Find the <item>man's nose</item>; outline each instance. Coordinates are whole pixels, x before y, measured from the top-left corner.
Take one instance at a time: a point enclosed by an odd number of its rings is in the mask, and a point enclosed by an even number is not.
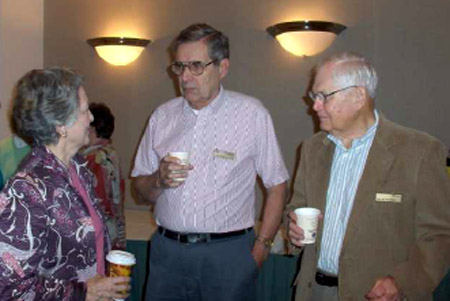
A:
[[[183,68],[180,76],[179,76],[182,81],[185,81],[191,79],[193,76],[188,66],[183,66]]]
[[[314,99],[313,106],[313,110],[317,112],[318,111],[322,109],[323,107],[324,102],[321,100],[316,99],[315,101]]]

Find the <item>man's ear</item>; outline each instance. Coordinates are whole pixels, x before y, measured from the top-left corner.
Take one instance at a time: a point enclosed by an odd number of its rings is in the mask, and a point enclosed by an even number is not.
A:
[[[222,59],[219,66],[220,77],[221,81],[228,73],[229,67],[229,59],[225,58],[226,59]]]
[[[364,87],[357,87],[354,92],[355,94],[355,102],[359,110],[366,106],[366,103],[369,99],[368,92],[366,88]]]

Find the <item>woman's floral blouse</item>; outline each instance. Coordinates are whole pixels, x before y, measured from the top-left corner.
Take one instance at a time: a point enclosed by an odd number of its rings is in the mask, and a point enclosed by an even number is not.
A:
[[[88,210],[81,196],[72,185],[67,167],[50,151],[45,146],[35,147],[22,162],[15,176],[9,180],[0,195],[0,300],[84,300],[86,292],[85,281],[97,274],[95,232]],[[99,216],[103,219],[103,213],[94,194],[92,186],[92,175],[83,159],[75,156],[71,161]],[[105,232],[105,254],[110,247],[108,236]]]

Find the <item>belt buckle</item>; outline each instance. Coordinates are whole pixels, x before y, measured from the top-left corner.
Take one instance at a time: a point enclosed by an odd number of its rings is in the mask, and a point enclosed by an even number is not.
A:
[[[208,242],[209,240],[209,236],[205,234],[188,234],[186,238],[186,243],[190,244],[203,243]]]
[[[315,276],[315,279],[318,284],[322,285],[326,284],[323,282],[325,282],[324,279],[324,274],[323,274],[319,272],[317,272]]]
[[[338,281],[337,277],[331,276],[329,276],[325,274],[320,272],[316,272],[315,278],[316,282],[320,285],[327,286],[338,286]]]

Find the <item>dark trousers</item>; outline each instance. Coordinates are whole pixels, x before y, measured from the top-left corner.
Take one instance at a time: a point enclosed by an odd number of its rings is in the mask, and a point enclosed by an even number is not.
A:
[[[149,268],[149,274],[146,291],[146,300],[192,300],[237,301],[242,300],[249,301],[256,300],[256,288],[258,268],[251,254],[255,235],[253,230],[245,234],[234,237],[212,240],[210,242],[193,244],[184,244],[165,237],[156,231],[151,241]]]

